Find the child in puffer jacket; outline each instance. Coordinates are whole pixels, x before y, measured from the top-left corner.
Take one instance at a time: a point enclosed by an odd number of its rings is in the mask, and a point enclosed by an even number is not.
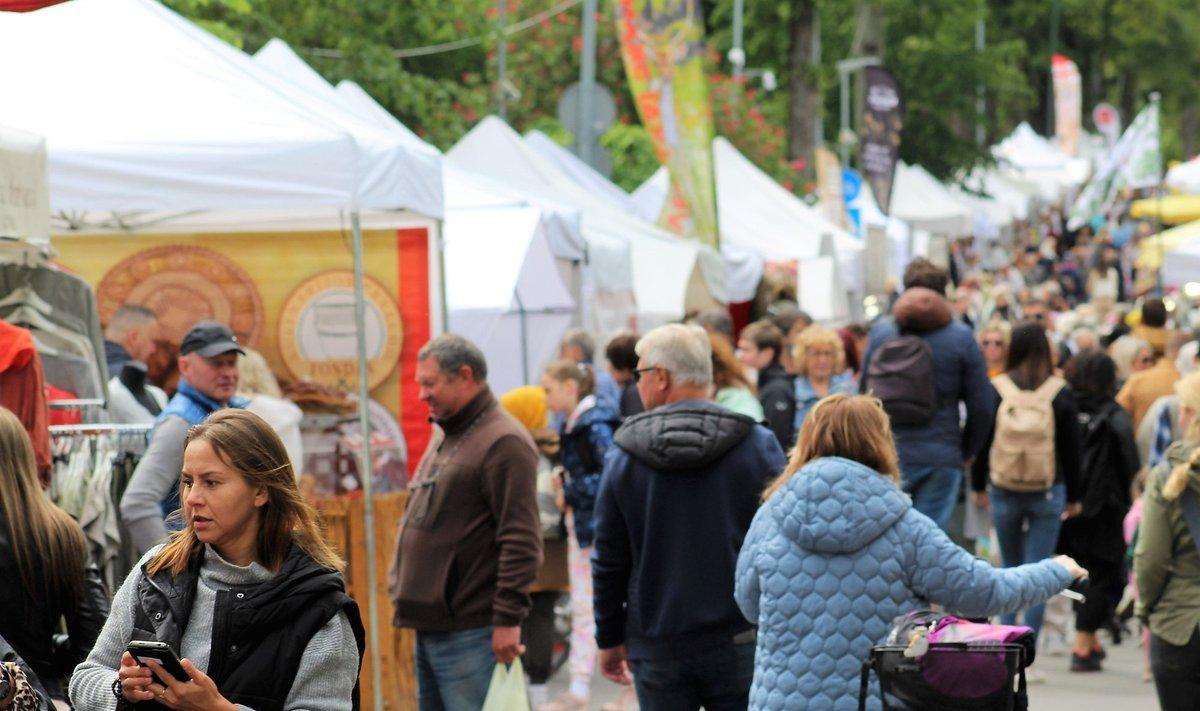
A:
[[[548,409],[566,417],[560,436],[560,455],[564,471],[562,490],[568,510],[570,536],[568,556],[572,609],[572,635],[569,665],[571,684],[567,693],[536,711],[566,711],[588,708],[591,678],[594,672],[597,653],[590,562],[595,530],[593,517],[606,452],[612,447],[614,433],[620,422],[619,416],[607,399],[595,395],[595,374],[590,367],[566,359],[547,366],[542,379]]]
[[[1018,609],[1045,600],[1087,573],[1066,556],[1008,569],[996,569],[954,544],[932,520],[916,511],[898,485],[899,470],[887,415],[877,399],[864,396],[833,395],[819,402],[804,423],[787,470],[767,490],[739,555],[735,594],[745,617],[759,626],[755,671],[750,700],[750,709],[857,709],[861,663],[885,636],[895,617],[935,603],[958,615],[980,617]],[[874,681],[867,708],[880,709],[878,685]]]

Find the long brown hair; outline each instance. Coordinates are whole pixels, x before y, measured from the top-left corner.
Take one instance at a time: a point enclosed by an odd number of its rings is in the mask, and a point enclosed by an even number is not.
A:
[[[734,351],[728,340],[722,336],[710,333],[708,335],[711,345],[711,353],[713,372],[713,382],[718,390],[727,387],[739,387],[748,389],[753,392],[757,389],[746,377],[742,365],[737,359]]]
[[[806,416],[784,473],[768,486],[763,495],[764,502],[775,494],[807,463],[822,457],[841,457],[863,464],[898,483],[900,479],[898,460],[888,416],[877,398],[864,395],[835,394],[820,400]]]
[[[42,491],[38,481],[35,457],[29,437],[19,419],[7,409],[0,407],[0,509],[6,522],[9,542],[15,557],[22,587],[29,598],[49,603],[51,607],[71,607],[81,598],[86,560],[85,540],[79,525],[65,512],[52,503]]]
[[[293,542],[323,567],[340,571],[345,564],[324,540],[316,512],[306,501],[297,486],[291,462],[282,442],[272,428],[258,416],[244,410],[231,408],[218,411],[188,431],[187,444],[204,440],[230,468],[243,476],[250,486],[267,488],[268,502],[259,509],[260,525],[257,540],[255,560],[270,570],[278,572]],[[174,534],[171,539],[147,564],[147,574],[153,575],[166,568],[175,576],[185,571],[189,563],[203,554],[203,546],[185,513],[185,528]],[[181,478],[180,501],[185,503],[187,494]]]

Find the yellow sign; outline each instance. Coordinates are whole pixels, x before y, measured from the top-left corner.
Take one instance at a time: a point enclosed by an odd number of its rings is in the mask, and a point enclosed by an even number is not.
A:
[[[344,390],[354,390],[358,374],[353,273],[346,269],[317,274],[299,285],[284,302],[278,321],[278,345],[281,359],[294,378],[311,381]],[[396,368],[401,352],[403,335],[401,317],[394,298],[375,279],[367,278],[364,284],[366,300],[365,322],[369,388],[373,389],[386,380]]]

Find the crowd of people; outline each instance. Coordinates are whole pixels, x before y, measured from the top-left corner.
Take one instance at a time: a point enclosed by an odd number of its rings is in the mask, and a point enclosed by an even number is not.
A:
[[[1020,240],[1013,264],[963,241],[951,246],[948,269],[916,258],[878,319],[837,329],[814,323],[794,302],[779,299],[739,329],[724,310],[698,314],[688,322],[610,338],[601,352],[588,332],[571,330],[535,384],[493,394],[484,353],[460,335],[438,335],[417,354],[416,386],[433,419],[435,432],[411,479],[388,582],[395,626],[416,630],[414,655],[420,709],[464,711],[481,708],[496,665],[523,658],[534,710],[590,709],[595,672],[631,689],[604,708],[721,709],[857,708],[861,664],[901,615],[935,605],[954,614],[1042,630],[1046,599],[1087,577],[1087,599],[1076,603],[1069,669],[1100,673],[1107,655],[1100,633],[1140,620],[1146,667],[1164,709],[1192,708],[1200,693],[1200,352],[1186,302],[1143,293],[1131,265],[1137,240],[1119,249],[1105,234],[1067,233],[1047,223]],[[341,561],[322,538],[315,514],[299,490],[284,426],[256,415],[244,383],[255,367],[226,326],[204,321],[187,333],[179,360],[180,386],[171,401],[143,391],[134,371],[123,380],[129,401],[158,423],[121,507],[142,558],[111,600],[88,557],[79,525],[42,496],[33,448],[18,420],[0,410],[0,581],[18,614],[0,617],[0,656],[0,693],[19,677],[50,701],[79,708],[353,708],[365,638],[357,606],[345,593]],[[146,314],[129,312],[109,332],[130,359],[140,353]],[[546,684],[559,668],[560,607],[569,598],[568,688],[552,699]],[[128,651],[136,641],[160,641],[181,660],[183,678]],[[872,681],[867,706],[879,709],[879,686]]]

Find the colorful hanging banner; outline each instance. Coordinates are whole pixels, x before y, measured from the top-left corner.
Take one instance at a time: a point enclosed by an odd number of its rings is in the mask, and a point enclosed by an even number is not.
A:
[[[714,173],[711,146],[714,131],[706,77],[703,68],[704,32],[699,0],[616,0],[617,27],[627,78],[642,122],[650,134],[659,160],[670,173],[670,191],[659,223],[670,231],[715,247],[718,243]]]
[[[1084,189],[1072,207],[1068,224],[1069,229],[1076,229],[1096,216],[1106,216],[1121,191],[1128,189],[1150,188],[1159,185],[1162,177],[1162,165],[1158,101],[1156,97],[1138,114],[1112,150],[1104,163]]]
[[[899,158],[900,135],[902,130],[904,109],[901,88],[892,74],[883,67],[871,66],[864,69],[865,99],[860,134],[860,167],[864,177],[876,197],[882,212],[888,214],[896,164]]]
[[[1082,111],[1081,77],[1077,65],[1066,56],[1055,54],[1052,58],[1052,77],[1054,94],[1055,127],[1056,139],[1059,147],[1063,152],[1072,157],[1078,154],[1081,131]]]

